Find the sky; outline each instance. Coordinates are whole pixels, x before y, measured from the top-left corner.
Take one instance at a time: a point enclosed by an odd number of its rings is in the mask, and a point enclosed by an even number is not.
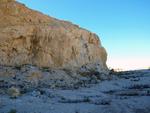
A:
[[[32,9],[37,10],[45,14],[58,19],[71,21],[71,22],[80,26],[81,27],[91,31],[91,32],[96,33],[99,37],[101,41],[102,45],[106,50],[108,55],[107,59],[107,63],[108,67],[114,68],[125,69],[133,69],[144,68],[150,66],[150,0],[15,0],[25,4],[28,7]]]

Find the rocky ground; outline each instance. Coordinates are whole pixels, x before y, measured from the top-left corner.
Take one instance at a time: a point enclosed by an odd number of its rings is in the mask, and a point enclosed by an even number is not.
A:
[[[150,113],[150,70],[143,70],[120,72],[112,72],[111,75],[105,75],[91,70],[85,71],[84,68],[86,67],[81,67],[84,69],[72,69],[74,70],[66,69],[54,69],[37,67],[27,65],[29,66],[20,66],[16,67],[2,66],[0,68],[0,113]],[[8,92],[13,90],[14,87],[16,95],[14,96]]]

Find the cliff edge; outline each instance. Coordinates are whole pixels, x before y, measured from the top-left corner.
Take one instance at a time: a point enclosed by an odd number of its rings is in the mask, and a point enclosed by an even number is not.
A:
[[[28,8],[23,4],[20,3],[13,0],[1,0],[0,3],[0,65],[19,65],[26,64],[39,66],[50,67],[74,67],[86,65],[88,64],[96,66],[96,70],[97,69],[102,72],[107,69],[106,62],[107,58],[107,54],[105,50],[102,46],[99,37],[95,34],[76,25],[68,21],[64,21],[53,18],[47,15],[41,14],[43,13]]]

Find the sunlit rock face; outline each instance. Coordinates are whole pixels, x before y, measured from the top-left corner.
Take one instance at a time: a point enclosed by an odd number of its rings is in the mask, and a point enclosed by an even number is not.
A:
[[[107,54],[105,50],[101,45],[99,37],[95,34],[72,23],[68,21],[64,21],[53,18],[47,15],[41,14],[43,13],[28,8],[23,4],[17,2],[13,0],[1,0],[0,3],[0,65],[12,65],[29,64],[38,66],[53,67],[74,67],[86,65],[86,66],[91,68],[91,64],[101,71],[107,70],[106,62]]]

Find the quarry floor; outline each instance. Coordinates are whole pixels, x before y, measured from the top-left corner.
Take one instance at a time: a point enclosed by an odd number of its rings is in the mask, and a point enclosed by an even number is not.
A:
[[[114,79],[110,80],[106,80],[102,81],[97,84],[91,84],[90,88],[81,87],[78,89],[64,89],[56,88],[52,89],[48,88],[40,88],[37,90],[32,90],[28,92],[21,94],[18,98],[12,99],[9,95],[5,94],[0,94],[0,113],[150,113],[150,70],[136,70],[138,71],[134,71],[122,72],[118,73]]]

